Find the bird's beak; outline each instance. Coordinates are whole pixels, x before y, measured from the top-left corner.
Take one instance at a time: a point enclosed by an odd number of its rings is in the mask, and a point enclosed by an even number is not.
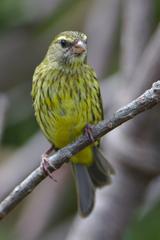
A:
[[[81,54],[86,51],[86,45],[83,41],[80,40],[76,41],[77,42],[73,45],[72,49],[73,53],[77,54]]]

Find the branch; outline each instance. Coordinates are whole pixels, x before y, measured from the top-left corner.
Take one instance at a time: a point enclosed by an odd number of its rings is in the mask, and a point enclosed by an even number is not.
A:
[[[124,107],[120,109],[116,112],[113,115],[109,120],[105,120],[92,127],[93,136],[95,141],[112,130],[119,126],[123,123],[131,119],[142,112],[153,107],[160,102],[160,81],[158,81],[153,84],[151,89],[147,90],[146,92],[136,99]],[[47,177],[45,173],[41,167],[38,167],[5,198],[0,204],[0,219],[3,219],[16,205],[30,193],[31,193],[36,186],[45,178]],[[50,156],[48,160],[50,165],[49,171],[54,171],[66,162],[68,162],[71,157],[83,149],[87,146],[92,143],[86,135],[82,135],[73,143],[68,145],[62,149],[56,152],[54,155]]]

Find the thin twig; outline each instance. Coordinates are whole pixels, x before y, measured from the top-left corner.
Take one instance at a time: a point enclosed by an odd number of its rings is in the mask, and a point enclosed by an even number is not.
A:
[[[120,109],[116,112],[113,115],[109,120],[105,120],[92,127],[93,136],[95,141],[101,137],[130,119],[131,119],[140,113],[145,111],[153,107],[160,102],[160,81],[158,81],[153,84],[151,89],[147,90],[146,92],[136,99],[124,107]],[[47,176],[41,167],[39,167],[35,170],[22,182],[0,203],[0,219],[3,219],[15,206],[31,192],[32,192],[35,187]],[[74,143],[68,145],[62,149],[58,151],[48,159],[49,163],[53,168],[49,167],[49,170],[53,172],[63,164],[69,160],[72,156],[80,151],[93,142],[85,135],[78,138]]]

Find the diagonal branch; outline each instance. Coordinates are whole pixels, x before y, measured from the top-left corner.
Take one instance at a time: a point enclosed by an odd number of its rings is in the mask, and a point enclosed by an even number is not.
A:
[[[120,109],[116,112],[113,115],[109,120],[105,120],[92,127],[93,136],[95,141],[112,130],[119,126],[123,123],[131,119],[137,115],[157,105],[160,101],[160,81],[158,81],[153,84],[151,89],[147,90],[146,92],[136,99],[124,107]],[[9,212],[37,186],[43,179],[47,177],[42,168],[38,167],[7,196],[0,204],[0,219],[3,219]],[[49,170],[53,172],[63,164],[66,162],[68,162],[71,157],[83,149],[87,146],[92,143],[90,139],[85,135],[78,138],[74,143],[70,144],[56,152],[55,154],[49,157],[49,163],[50,165]]]

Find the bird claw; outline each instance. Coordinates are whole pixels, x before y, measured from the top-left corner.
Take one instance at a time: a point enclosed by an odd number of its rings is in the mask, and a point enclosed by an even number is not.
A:
[[[84,128],[85,133],[91,142],[94,142],[95,140],[93,136],[92,128],[90,124],[86,124],[85,130]]]
[[[52,176],[52,172],[48,169],[51,168],[55,170],[56,170],[56,167],[50,164],[48,160],[48,154],[46,153],[45,152],[42,156],[42,158],[41,165],[40,165],[46,175],[48,175],[53,181],[57,182],[57,180]]]

